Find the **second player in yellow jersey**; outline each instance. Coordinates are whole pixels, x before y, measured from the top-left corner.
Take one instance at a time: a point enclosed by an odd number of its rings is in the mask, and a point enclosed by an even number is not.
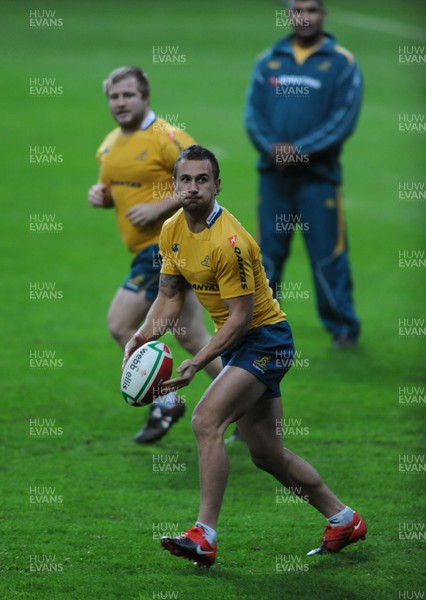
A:
[[[97,156],[100,169],[99,180],[89,191],[89,203],[96,208],[115,209],[117,222],[121,238],[133,256],[129,274],[115,295],[108,312],[108,326],[111,334],[123,348],[145,317],[158,292],[158,283],[161,264],[158,243],[162,224],[179,207],[173,192],[172,177],[175,160],[184,148],[193,143],[193,137],[156,116],[150,107],[150,85],[145,73],[137,67],[121,67],[110,74],[103,84],[111,114],[119,127],[108,134],[98,149]],[[191,354],[195,353],[209,341],[210,337],[204,325],[202,309],[194,294],[188,288],[184,309],[174,328],[174,335],[184,349]],[[136,443],[151,443],[161,438],[184,413],[186,404],[176,402],[176,395],[169,395],[166,402],[158,401],[153,408],[147,424],[135,437]],[[216,360],[205,366],[210,377],[215,377],[220,370],[220,360]]]
[[[141,123],[140,129],[130,134],[124,132],[119,128],[112,131],[101,144],[96,156],[100,166],[100,182],[107,187],[114,203],[119,231],[125,245],[134,254],[153,244],[157,244],[162,224],[167,216],[167,212],[155,221],[144,226],[131,221],[126,213],[134,206],[141,203],[149,204],[158,203],[173,194],[172,175],[175,160],[182,150],[194,142],[193,138],[185,132],[156,117],[154,112],[150,111]]]

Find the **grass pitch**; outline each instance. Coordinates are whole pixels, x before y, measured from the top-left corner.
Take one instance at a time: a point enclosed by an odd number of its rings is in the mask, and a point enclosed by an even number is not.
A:
[[[286,494],[274,480],[252,467],[243,444],[230,445],[231,473],[219,527],[219,558],[214,568],[205,572],[160,550],[158,537],[190,527],[198,509],[198,472],[196,448],[187,415],[159,445],[139,448],[131,440],[147,413],[124,404],[118,391],[121,354],[106,332],[105,316],[111,297],[126,274],[130,258],[117,236],[113,214],[89,209],[85,191],[96,179],[95,150],[112,124],[100,84],[111,69],[126,63],[145,67],[152,84],[152,109],[187,128],[199,142],[216,151],[222,166],[223,190],[220,201],[255,235],[256,186],[255,153],[241,128],[244,97],[255,55],[286,32],[275,24],[279,4],[268,2],[164,2],[77,3],[45,2],[41,8],[25,0],[4,10],[2,39],[7,106],[3,111],[4,219],[0,239],[3,263],[2,329],[4,338],[2,433],[2,527],[0,596],[6,599],[223,599],[321,598],[354,599],[424,598],[424,444],[424,268],[424,178],[421,159],[424,148],[422,85],[425,66],[405,58],[424,55],[424,10],[421,2],[386,1],[386,10],[363,0],[353,5],[330,0],[328,27],[357,57],[365,77],[365,99],[359,127],[344,152],[346,210],[358,308],[363,324],[362,342],[355,351],[334,354],[315,314],[313,289],[302,241],[296,238],[285,280],[299,284],[309,298],[283,303],[293,330],[300,361],[283,383],[288,446],[312,462],[333,490],[363,515],[369,527],[368,540],[334,556],[306,558],[305,553],[319,543],[324,523],[320,515]],[[152,47],[176,46],[181,63],[155,64]],[[185,392],[189,413],[209,381],[202,372]],[[29,164],[29,152],[36,145],[55,158],[56,164]],[[416,251],[420,262],[408,267],[398,261]],[[184,356],[173,340],[169,338],[177,365]],[[31,95],[30,88],[44,85],[55,90]],[[41,286],[50,299],[29,298]],[[418,129],[399,127],[417,119]]]

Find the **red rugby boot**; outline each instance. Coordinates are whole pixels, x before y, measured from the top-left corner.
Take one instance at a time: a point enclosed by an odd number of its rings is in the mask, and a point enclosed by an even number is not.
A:
[[[359,540],[365,540],[367,531],[367,527],[363,519],[355,511],[353,519],[350,524],[343,526],[332,527],[328,523],[324,531],[320,547],[310,551],[306,555],[337,553],[349,544],[355,543]]]
[[[204,531],[201,527],[194,526],[182,534],[176,537],[162,537],[160,542],[162,547],[167,550],[173,555],[191,560],[195,563],[201,565],[208,567],[212,566],[216,558],[217,546],[216,542],[213,546],[207,541]]]

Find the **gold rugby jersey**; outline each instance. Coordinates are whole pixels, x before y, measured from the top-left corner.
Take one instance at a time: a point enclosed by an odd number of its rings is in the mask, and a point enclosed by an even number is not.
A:
[[[199,233],[194,233],[189,230],[182,208],[164,223],[160,237],[160,250],[163,260],[161,274],[182,275],[191,285],[200,302],[209,313],[218,329],[223,325],[229,314],[223,300],[246,295],[254,294],[254,310],[251,328],[280,322],[286,320],[286,316],[281,310],[278,302],[273,297],[261,260],[260,248],[252,237],[242,226],[235,217],[216,203],[215,208],[207,220],[207,227]]]
[[[173,190],[172,177],[174,164],[181,151],[196,142],[190,135],[161,119],[156,119],[155,114],[151,111],[143,122],[140,130],[130,134],[124,134],[119,127],[109,133],[98,149],[97,158],[100,168],[99,181],[109,187],[115,205],[118,228],[124,243],[132,253],[136,254],[149,245],[157,244],[162,225],[167,216],[152,224],[142,227],[133,225],[126,216],[126,212],[135,205],[141,203],[152,203],[160,201],[171,194]]]

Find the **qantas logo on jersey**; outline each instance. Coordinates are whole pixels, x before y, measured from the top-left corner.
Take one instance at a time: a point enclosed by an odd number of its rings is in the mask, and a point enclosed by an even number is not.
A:
[[[234,246],[233,248],[237,258],[239,274],[240,274],[241,286],[243,290],[247,290],[248,288],[247,282],[244,265],[244,261],[241,255],[241,251],[239,247],[238,246]]]
[[[192,284],[192,288],[195,290],[200,291],[219,291],[219,285],[217,284],[210,285],[200,284]]]
[[[235,234],[228,238],[227,238],[232,248],[234,249],[236,243],[237,237],[237,235]]]
[[[310,88],[316,89],[320,89],[322,86],[322,82],[319,80],[308,76],[300,75],[283,74],[277,77],[270,76],[269,83],[273,86],[293,87],[297,86],[301,87],[306,86]]]
[[[333,64],[329,61],[327,60],[317,65],[316,69],[322,71],[326,71],[330,69],[332,65]]]
[[[140,188],[142,184],[139,182],[124,181],[116,180],[111,180],[110,185],[113,186],[122,186],[134,188]]]

